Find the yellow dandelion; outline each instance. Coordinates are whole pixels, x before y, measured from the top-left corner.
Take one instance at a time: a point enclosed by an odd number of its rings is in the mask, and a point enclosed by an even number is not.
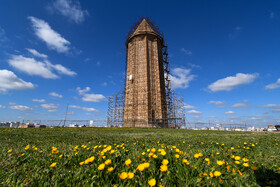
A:
[[[202,153],[198,153],[199,157],[202,157],[204,155]]]
[[[123,172],[120,174],[120,178],[123,180],[127,178],[128,176],[127,172]]]
[[[249,163],[243,163],[243,166],[248,167],[249,167]]]
[[[78,164],[80,165],[84,165],[84,162],[83,161]]]
[[[30,145],[27,145],[25,148],[25,150],[28,150],[30,147]]]
[[[240,163],[240,161],[235,161],[235,162],[238,166]]]
[[[107,165],[110,165],[112,163],[111,160],[112,159],[109,159],[105,161],[106,166]]]
[[[212,172],[209,173],[209,174],[212,179],[213,177],[214,176]]]
[[[23,153],[19,156],[24,156],[26,154],[24,153]]]
[[[113,167],[109,167],[107,170],[108,172],[112,172],[114,168]]]
[[[59,155],[59,159],[60,158],[64,155],[61,155],[63,154]]]
[[[137,170],[142,171],[145,169],[145,168],[144,164],[139,164],[137,168]]]
[[[160,171],[165,172],[167,171],[168,167],[165,165],[161,165],[160,167]]]
[[[163,159],[162,161],[162,165],[168,165],[169,161],[167,159]]]
[[[56,166],[58,164],[55,162],[51,164],[50,167],[52,168]]]
[[[241,159],[245,162],[249,162],[249,159],[245,158]]]
[[[175,156],[175,158],[179,158],[180,157],[177,153]]]
[[[217,165],[222,166],[224,163],[224,161],[222,161],[218,160],[217,163]]]
[[[151,150],[152,153],[155,153],[156,151],[155,147],[154,149],[153,147]]]
[[[134,173],[132,172],[130,172],[126,175],[129,175],[127,177],[128,179],[132,179],[134,177]]]
[[[7,153],[10,153],[14,150],[12,149],[11,149],[7,151],[9,152]]]
[[[146,162],[143,164],[145,169],[148,169],[150,165],[150,163]]]
[[[237,161],[238,161],[242,158],[240,156],[236,156],[233,158]]]
[[[132,162],[131,159],[127,159],[125,162],[125,164],[129,167]]]
[[[101,164],[98,166],[98,170],[102,171],[103,169],[104,171],[105,165],[103,162],[102,164]]]
[[[150,186],[151,187],[155,186],[156,184],[156,180],[154,179],[152,179],[148,181],[148,183]]]
[[[196,158],[199,158],[199,154],[194,154],[195,159]]]
[[[215,171],[214,174],[214,176],[218,177],[221,176],[221,172],[217,171]]]

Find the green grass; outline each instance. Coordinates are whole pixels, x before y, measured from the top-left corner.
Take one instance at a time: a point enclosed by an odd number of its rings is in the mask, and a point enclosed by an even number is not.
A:
[[[214,131],[201,131],[166,129],[139,129],[117,128],[80,128],[10,129],[0,129],[0,185],[15,186],[139,186],[149,186],[148,181],[156,179],[156,186],[244,186],[280,186],[280,133],[261,133]],[[120,179],[121,172],[132,172],[135,176],[131,179]],[[166,172],[159,170],[163,159],[169,160],[168,168]],[[98,166],[110,158],[112,163],[105,166],[104,170],[98,170]],[[149,167],[142,171],[137,170],[138,165],[143,163],[149,163]],[[92,156],[96,157],[93,162],[81,165],[81,163]],[[128,158],[133,162],[128,167],[125,163]],[[167,154],[163,156],[158,149],[164,149]],[[222,176],[213,176],[215,171],[219,171]],[[203,155],[198,158],[193,157],[199,153]],[[218,160],[224,162],[221,166],[217,164]],[[113,166],[112,173],[106,170]],[[51,163],[56,163],[56,167],[50,167]],[[186,159],[189,164],[183,163],[183,159]],[[30,145],[29,149],[25,151],[26,145]],[[156,152],[152,154],[152,148],[155,148]],[[239,163],[234,159],[240,157]],[[205,161],[206,157],[210,161]],[[248,158],[248,162],[243,160]],[[116,152],[111,153],[112,149]],[[254,167],[258,169],[253,171]]]

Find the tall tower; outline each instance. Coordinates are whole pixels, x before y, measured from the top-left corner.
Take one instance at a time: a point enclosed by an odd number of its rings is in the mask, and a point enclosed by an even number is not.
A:
[[[129,36],[126,43],[127,51],[126,87],[125,97],[124,118],[123,127],[151,127],[155,125],[160,125],[161,127],[165,127],[169,126],[165,122],[167,115],[166,97],[164,73],[163,58],[162,49],[164,45],[163,39],[152,23],[148,20],[143,18],[140,23]]]

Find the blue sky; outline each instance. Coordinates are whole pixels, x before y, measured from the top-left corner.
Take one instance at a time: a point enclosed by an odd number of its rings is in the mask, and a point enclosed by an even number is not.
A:
[[[280,36],[280,1],[274,1],[140,1],[81,1],[73,0],[31,1],[2,1],[0,7],[0,121],[20,121],[24,119],[63,119],[67,104],[70,104],[68,119],[105,119],[107,111],[107,98],[123,88],[126,55],[125,42],[128,31],[135,21],[143,16],[148,16],[158,25],[168,44],[173,89],[184,97],[187,121],[194,121],[232,123],[245,123],[259,126],[280,123]]]

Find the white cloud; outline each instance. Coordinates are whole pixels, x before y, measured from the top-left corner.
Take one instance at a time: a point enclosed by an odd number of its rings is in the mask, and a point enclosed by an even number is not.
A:
[[[171,86],[173,89],[180,88],[188,88],[189,86],[189,82],[193,80],[196,76],[189,73],[192,71],[190,69],[180,68],[176,68],[171,70],[170,78],[171,80]]]
[[[238,73],[234,76],[230,76],[222,79],[220,79],[213,83],[208,86],[208,89],[212,91],[212,92],[225,91],[230,91],[235,88],[242,85],[251,83],[252,82],[258,77],[258,74],[256,73],[252,74],[248,74]]]
[[[216,116],[208,116],[208,118],[216,118]]]
[[[212,104],[219,105],[226,103],[222,101],[209,101],[208,104]]]
[[[53,7],[57,12],[66,17],[68,17],[68,19],[75,22],[76,23],[80,23],[84,21],[86,15],[87,16],[89,14],[87,10],[82,10],[79,2],[77,0],[74,4],[71,0],[57,0],[53,3]]]
[[[58,108],[58,104],[48,103],[50,104],[41,104],[41,107],[45,109],[50,109],[48,110],[52,109],[53,109],[53,110]]]
[[[33,49],[26,48],[26,50],[28,50],[33,56],[41,58],[48,58],[48,56],[44,54],[38,52],[37,50]]]
[[[1,105],[0,104],[0,109],[3,108],[1,109],[7,108],[5,106]]]
[[[257,108],[280,108],[280,105],[274,104],[268,104],[266,105],[260,106]]]
[[[15,105],[8,107],[12,109],[14,110],[25,111],[32,111],[33,109],[27,106],[19,105]]]
[[[85,94],[85,93],[90,91],[92,89],[89,87],[85,87],[85,89],[80,89],[82,88],[78,87],[75,89],[77,90],[79,95],[81,95]]]
[[[248,119],[252,120],[262,120],[264,118],[256,117],[252,117]]]
[[[4,93],[8,91],[9,90],[22,90],[33,89],[34,87],[34,85],[30,82],[26,82],[19,78],[12,72],[4,69],[5,70],[0,70],[0,93]]]
[[[63,74],[70,76],[74,76],[77,74],[76,73],[63,66],[59,64],[55,64],[55,65],[49,62],[48,60],[38,61],[36,59],[22,56],[23,55],[12,55],[12,56],[8,61],[9,64],[16,69],[30,75],[34,75],[49,79],[54,79],[59,78],[54,72],[53,74],[53,70],[56,70],[58,73]]]
[[[272,83],[267,85],[266,87],[265,85],[265,89],[271,90],[272,89],[280,88],[280,78],[275,82],[277,83]]]
[[[235,104],[230,107],[237,108],[245,108],[250,106],[250,104],[238,103]]]
[[[93,112],[100,112],[96,109],[92,108],[82,107],[74,105],[70,105],[67,107],[72,108],[79,109],[84,111]]]
[[[181,52],[182,52],[190,56],[191,54],[192,56],[192,52],[191,51],[184,48],[181,48]]]
[[[74,76],[77,74],[73,71],[72,71],[65,67],[60,64],[52,65],[54,64],[48,63],[50,66],[51,67],[57,71],[59,72],[57,73],[64,74],[70,76]]]
[[[235,114],[235,112],[231,111],[227,111],[229,112],[225,112],[225,114]]]
[[[101,94],[89,94],[85,92],[89,92],[91,90],[90,87],[86,87],[85,89],[81,89],[80,87],[77,87],[77,92],[78,90],[79,95],[82,95],[82,100],[86,102],[100,102],[106,100],[106,97]]]
[[[190,105],[186,103],[184,103],[184,109],[190,109],[197,108],[197,107]]]
[[[100,102],[106,100],[106,97],[101,94],[84,94],[82,98],[83,101],[88,102]]]
[[[44,103],[45,101],[45,99],[32,99],[33,102]]]
[[[24,72],[30,75],[35,75],[40,76],[44,78],[55,79],[59,77],[51,71],[46,63],[38,61],[37,61],[33,58],[23,57],[25,56],[19,55],[13,55],[11,59],[8,60],[9,64],[13,67],[20,71]]]
[[[202,68],[200,66],[192,63],[188,63],[188,65],[192,68]]]
[[[64,38],[58,33],[51,28],[48,23],[43,20],[30,16],[28,18],[32,23],[33,28],[37,37],[44,41],[50,49],[55,50],[60,53],[64,53],[70,50],[69,49],[70,42],[68,41]]]
[[[50,93],[49,94],[49,95],[55,97],[60,98],[64,97],[63,96],[57,93],[53,92],[52,92]]]
[[[16,105],[16,103],[12,102],[7,103],[10,105]]]
[[[195,110],[191,110],[186,113],[190,114],[202,114],[202,112]]]

